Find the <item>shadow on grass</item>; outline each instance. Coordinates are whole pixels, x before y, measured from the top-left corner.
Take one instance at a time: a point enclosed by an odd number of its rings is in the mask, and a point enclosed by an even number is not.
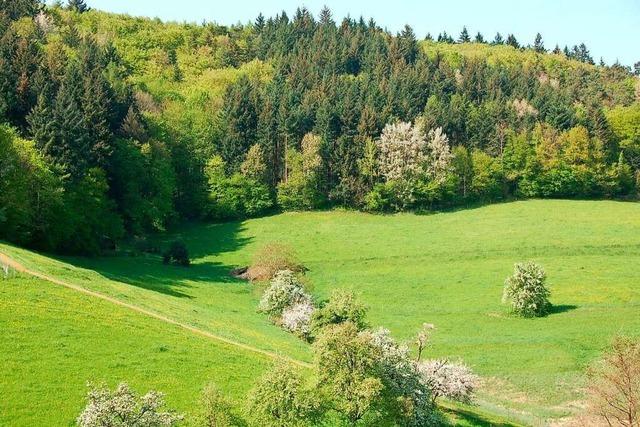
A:
[[[152,238],[163,251],[172,241],[179,239],[186,243],[190,257],[194,261],[190,267],[182,267],[171,265],[163,265],[161,255],[144,254],[132,256],[125,253],[94,258],[68,257],[55,257],[58,259],[78,267],[92,270],[109,279],[175,297],[184,298],[191,298],[188,292],[189,282],[242,283],[241,281],[230,276],[230,271],[235,267],[216,262],[198,260],[202,258],[238,250],[250,242],[251,238],[243,238],[238,235],[244,230],[242,221],[214,224],[189,224],[174,233],[159,235]]]
[[[479,413],[469,409],[448,407],[449,406],[442,408],[444,412],[452,418],[450,425],[454,426],[467,427],[519,427],[520,425],[491,416]]]
[[[559,304],[561,305],[552,305],[549,311],[548,315],[551,315],[564,313],[575,310],[579,307],[575,305]]]

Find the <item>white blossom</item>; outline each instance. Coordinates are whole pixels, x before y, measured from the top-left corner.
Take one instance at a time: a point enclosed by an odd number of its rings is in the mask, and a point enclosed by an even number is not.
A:
[[[538,110],[533,107],[528,101],[524,99],[517,99],[513,100],[511,104],[516,112],[517,118],[522,118],[529,115],[534,117],[538,115]]]
[[[310,303],[311,299],[305,292],[303,287],[293,272],[289,270],[283,270],[276,273],[269,286],[265,291],[261,299],[259,306],[259,310],[270,315],[275,316],[280,315],[288,307],[301,303]]]
[[[282,313],[281,323],[284,328],[291,332],[297,333],[303,336],[308,336],[310,332],[311,317],[314,311],[314,307],[309,300],[307,300],[288,307]]]
[[[453,157],[450,150],[448,137],[440,126],[438,128],[431,130],[428,135],[428,161],[427,172],[430,178],[439,183],[442,183],[445,179],[451,165],[451,161]]]
[[[546,278],[546,274],[543,268],[539,265],[532,262],[515,264],[513,276],[506,278],[503,295],[503,302],[510,301],[514,312],[526,317],[530,317],[544,315],[548,311],[550,304],[548,300],[550,293],[545,284]]]
[[[427,158],[427,151],[426,153],[427,142],[423,133],[418,126],[414,126],[410,123],[404,122],[399,122],[392,124],[387,124],[384,129],[378,142],[380,172],[386,181],[406,179],[410,179],[424,172],[422,168]]]
[[[102,427],[106,426],[115,427],[169,427],[174,426],[183,419],[183,416],[170,412],[163,412],[164,403],[163,394],[152,390],[139,399],[126,383],[122,383],[112,392],[105,387],[93,388],[88,392],[88,404],[77,419],[77,425],[81,427]]]
[[[422,380],[431,390],[433,399],[440,397],[445,397],[449,399],[466,403],[471,402],[475,390],[477,386],[478,378],[467,366],[461,363],[452,363],[446,360],[429,360],[417,363],[417,368]]]

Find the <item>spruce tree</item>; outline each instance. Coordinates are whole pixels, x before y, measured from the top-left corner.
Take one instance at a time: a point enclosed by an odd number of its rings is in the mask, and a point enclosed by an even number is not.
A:
[[[640,61],[639,61],[634,64],[634,68],[633,71],[636,76],[640,76]]]
[[[537,32],[537,34],[534,41],[534,50],[539,53],[545,53],[546,51],[541,34]]]
[[[518,49],[520,48],[520,44],[518,42],[516,38],[513,34],[509,34],[507,37],[506,42],[506,44],[515,48]]]
[[[467,26],[463,26],[463,29],[459,37],[458,42],[461,43],[467,43],[471,41],[468,31],[466,27]]]
[[[256,19],[255,23],[254,24],[254,28],[258,34],[262,33],[263,30],[265,25],[265,19],[262,13],[260,13]]]
[[[83,13],[91,9],[85,4],[87,3],[83,0],[68,0],[67,7],[68,10],[74,11],[79,13]]]
[[[562,54],[562,50],[560,48],[558,44],[557,43],[554,49],[553,48],[553,53],[557,55]]]
[[[496,45],[500,45],[504,44],[504,40],[502,36],[499,32],[497,32],[492,43],[492,44]]]
[[[475,42],[478,43],[485,43],[485,40],[483,36],[480,32],[478,32],[475,37]]]

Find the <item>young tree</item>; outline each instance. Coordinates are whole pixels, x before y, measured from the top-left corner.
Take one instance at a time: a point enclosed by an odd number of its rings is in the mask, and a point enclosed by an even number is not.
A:
[[[312,320],[312,329],[316,334],[329,325],[335,325],[349,322],[360,330],[364,329],[367,325],[365,318],[366,316],[366,308],[357,298],[353,292],[341,290],[334,290],[328,301],[313,313]]]
[[[232,404],[220,391],[214,384],[211,383],[206,385],[202,392],[197,410],[194,417],[194,424],[198,427],[228,427],[242,425],[242,422],[235,412]]]
[[[250,392],[247,399],[246,408],[247,417],[256,425],[268,427],[302,427],[310,425],[318,415],[318,400],[304,387],[304,378],[299,369],[285,363],[281,363],[265,373]]]
[[[610,348],[599,362],[589,370],[589,382],[588,391],[590,398],[590,408],[593,413],[604,420],[608,426],[618,425],[626,427],[635,427],[640,426],[640,341],[625,337],[617,337]]]
[[[373,415],[377,406],[381,404],[383,385],[377,371],[379,351],[373,344],[368,336],[358,333],[358,328],[350,322],[325,327],[313,346],[318,372],[318,385],[328,398],[330,407],[343,416],[352,426],[366,419],[368,415]]]
[[[517,263],[514,267],[514,274],[506,279],[504,289],[503,302],[510,301],[512,309],[515,313],[524,317],[537,317],[542,316],[548,313],[551,305],[548,299],[550,293],[546,286],[546,274],[543,268],[539,265],[533,262]]]

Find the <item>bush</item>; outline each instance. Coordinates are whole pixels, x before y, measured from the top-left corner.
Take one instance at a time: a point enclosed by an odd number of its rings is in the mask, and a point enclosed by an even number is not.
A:
[[[515,264],[514,270],[514,274],[506,279],[505,284],[503,298],[503,302],[511,301],[512,310],[517,314],[526,317],[537,317],[545,315],[549,312],[551,305],[548,299],[550,292],[545,286],[546,274],[541,266],[533,262]]]
[[[312,318],[312,330],[316,333],[326,326],[340,324],[348,321],[352,322],[360,331],[366,327],[365,315],[366,317],[366,307],[358,301],[353,292],[336,290],[332,294],[327,302],[319,309],[314,312]]]
[[[283,327],[289,331],[297,334],[304,338],[308,338],[311,331],[311,318],[314,311],[314,308],[310,301],[305,301],[286,308],[282,313],[282,317],[281,322]]]
[[[243,423],[239,416],[234,413],[233,406],[217,388],[214,384],[208,384],[204,389],[201,396],[199,408],[194,418],[194,425],[198,427],[227,427],[243,425]]]
[[[269,243],[256,252],[253,258],[252,263],[247,272],[248,280],[255,281],[262,281],[272,279],[277,271],[289,270],[295,273],[303,273],[305,270],[304,266],[299,262],[293,250],[289,246],[273,243]]]
[[[317,402],[309,391],[304,388],[303,377],[299,371],[292,366],[283,363],[267,372],[250,392],[247,401],[247,414],[254,426],[275,427],[299,427],[314,425],[318,406]]]
[[[281,315],[285,309],[298,304],[310,304],[310,297],[306,294],[302,285],[298,280],[293,272],[289,270],[286,270],[277,272],[272,280],[270,285],[263,294],[259,306],[259,311],[268,314],[273,317]]]
[[[178,265],[187,267],[190,265],[190,261],[188,251],[186,245],[181,241],[175,241],[171,243],[169,248],[163,255],[163,262],[167,265],[173,263]]]
[[[459,363],[451,363],[445,360],[430,360],[417,363],[417,369],[424,383],[428,386],[431,391],[431,396],[434,401],[439,397],[444,397],[455,401],[470,404],[477,385],[478,378],[466,365]]]
[[[169,427],[177,425],[184,417],[169,411],[161,411],[165,404],[162,393],[151,391],[141,397],[137,396],[126,383],[122,383],[112,392],[104,387],[92,388],[88,394],[88,404],[77,419],[77,425],[83,427],[101,427],[105,426],[122,427]]]

